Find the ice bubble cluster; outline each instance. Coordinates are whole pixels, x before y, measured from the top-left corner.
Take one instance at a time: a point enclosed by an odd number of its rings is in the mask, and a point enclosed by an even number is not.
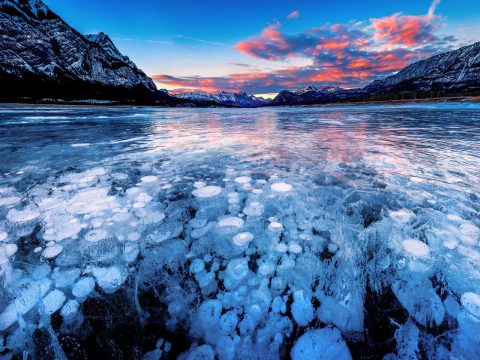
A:
[[[312,183],[301,183],[297,174],[308,170],[298,169],[276,176],[262,170],[229,167],[224,171],[204,167],[198,172],[181,163],[163,161],[160,166],[144,164],[133,172],[96,167],[80,172],[69,172],[51,177],[21,194],[13,188],[0,188],[0,272],[5,295],[0,303],[0,330],[8,351],[19,355],[31,340],[25,329],[59,327],[52,331],[82,339],[94,336],[103,321],[112,334],[121,333],[115,324],[130,324],[132,333],[148,332],[148,346],[143,351],[145,359],[159,358],[165,354],[183,359],[241,359],[253,357],[276,359],[289,355],[294,359],[350,359],[381,348],[385,357],[410,357],[421,349],[432,358],[472,358],[480,345],[480,260],[478,220],[472,214],[472,204],[455,210],[444,204],[431,204],[418,194],[418,201],[400,194],[403,187],[397,184],[392,190],[356,189],[347,181],[327,181],[313,177]],[[150,329],[157,329],[162,336],[154,339]],[[385,343],[393,345],[385,352]]]

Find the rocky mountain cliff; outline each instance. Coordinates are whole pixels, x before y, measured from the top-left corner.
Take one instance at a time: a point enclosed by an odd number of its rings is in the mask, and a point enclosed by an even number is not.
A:
[[[159,93],[153,81],[148,77],[127,57],[121,54],[107,35],[102,34],[83,36],[54,13],[40,0],[0,0],[0,97],[5,100],[53,98],[70,99],[104,99],[124,101],[150,102],[157,101],[169,103],[170,97],[164,93]]]

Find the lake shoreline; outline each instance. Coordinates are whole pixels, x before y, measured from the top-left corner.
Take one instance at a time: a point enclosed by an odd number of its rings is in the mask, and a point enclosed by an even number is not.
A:
[[[240,109],[253,109],[279,107],[326,107],[345,106],[368,105],[393,105],[411,103],[427,103],[450,102],[468,102],[475,103],[480,102],[480,96],[459,96],[457,97],[446,97],[430,98],[414,99],[396,100],[374,101],[344,102],[336,102],[320,104],[314,104],[282,105],[278,104],[253,107],[242,107],[215,105],[209,105],[199,106],[199,104],[193,104],[182,106],[169,106],[158,104],[131,104],[120,102],[97,100],[61,101],[57,102],[0,102],[0,105],[42,106],[82,106],[89,107],[93,106],[100,107],[148,107],[171,108],[217,108]]]

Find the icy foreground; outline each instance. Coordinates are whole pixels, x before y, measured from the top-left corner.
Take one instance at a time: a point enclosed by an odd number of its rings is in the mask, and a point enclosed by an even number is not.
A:
[[[270,359],[349,359],[367,356],[392,358],[473,359],[480,352],[480,236],[478,167],[480,152],[480,105],[446,104],[438,105],[314,109],[210,110],[164,110],[144,108],[62,108],[1,106],[0,111],[0,264],[2,287],[0,299],[0,354],[5,357],[91,358]]]

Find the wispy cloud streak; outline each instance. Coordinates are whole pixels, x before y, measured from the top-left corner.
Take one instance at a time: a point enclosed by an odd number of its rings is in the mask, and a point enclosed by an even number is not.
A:
[[[230,44],[226,44],[226,43],[212,41],[198,38],[184,35],[179,34],[175,36],[178,38],[181,38],[198,42],[213,45],[227,47],[231,47],[234,45]]]

